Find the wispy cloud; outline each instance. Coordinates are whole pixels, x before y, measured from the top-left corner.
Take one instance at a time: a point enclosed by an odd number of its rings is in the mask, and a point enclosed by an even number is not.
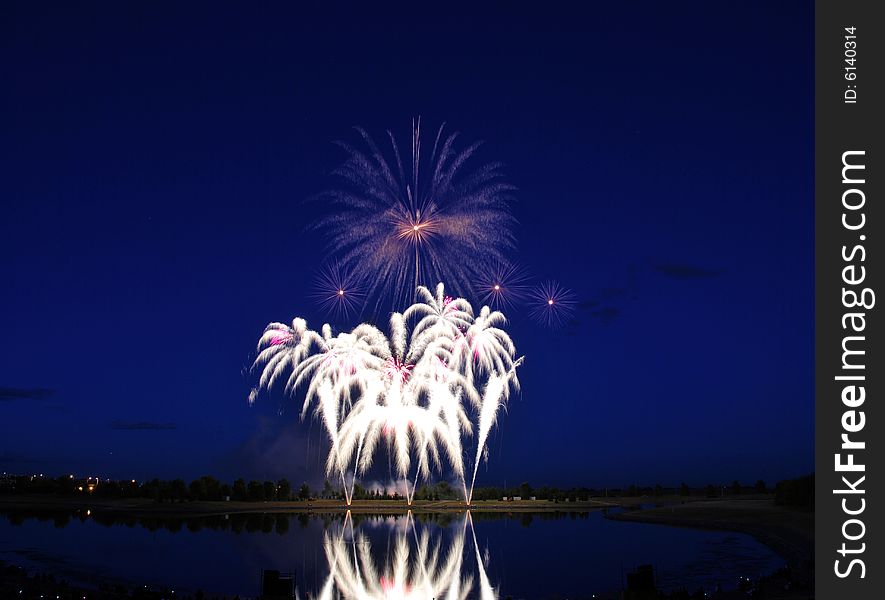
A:
[[[0,452],[0,464],[23,463],[43,463],[50,462],[45,459],[32,456],[27,454],[16,452],[2,451],[4,452]]]
[[[48,388],[24,388],[0,387],[0,402],[8,402],[20,400],[26,401],[33,400],[44,400],[53,396],[56,391]]]
[[[591,316],[599,319],[604,323],[608,324],[615,320],[619,315],[621,311],[615,307],[608,306],[591,312]]]
[[[162,423],[143,421],[134,422],[124,421],[115,421],[111,424],[111,428],[115,430],[128,431],[150,431],[173,430],[177,428],[176,424],[170,422]]]
[[[599,306],[600,304],[599,300],[590,299],[586,299],[578,302],[577,306],[579,310],[583,311],[593,309]]]

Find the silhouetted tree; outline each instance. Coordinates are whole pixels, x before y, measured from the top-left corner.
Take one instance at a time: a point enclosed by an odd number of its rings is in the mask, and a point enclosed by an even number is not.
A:
[[[205,483],[202,479],[198,479],[192,481],[189,486],[189,495],[191,500],[205,500],[207,493]]]
[[[531,487],[528,482],[522,482],[519,489],[519,494],[523,499],[527,499],[533,495],[533,491]]]
[[[299,499],[303,500],[307,500],[310,496],[310,491],[309,487],[307,483],[303,483],[299,489],[298,495]]]
[[[261,501],[265,499],[265,489],[261,483],[255,480],[251,480],[248,485],[247,489],[248,499],[255,501]]]
[[[264,500],[274,500],[276,497],[276,485],[271,481],[266,481],[263,483],[264,491]]]
[[[183,480],[179,479],[176,479],[171,482],[170,489],[170,494],[171,498],[177,500],[182,500],[188,497],[188,491],[187,486]]]
[[[289,500],[291,496],[291,485],[287,478],[283,478],[278,481],[277,486],[277,498],[280,500]]]
[[[248,497],[247,486],[245,481],[241,477],[234,482],[232,492],[232,497],[234,500],[241,501],[246,500]]]
[[[367,495],[365,488],[361,484],[356,483],[353,487],[353,491],[352,496],[353,499],[365,499]]]

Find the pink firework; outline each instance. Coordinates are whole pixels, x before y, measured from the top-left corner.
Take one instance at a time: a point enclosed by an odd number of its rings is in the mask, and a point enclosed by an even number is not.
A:
[[[414,365],[401,363],[400,361],[394,358],[390,358],[385,362],[384,371],[385,376],[390,380],[397,378],[404,384],[409,378]]]
[[[481,296],[481,302],[497,310],[505,308],[512,308],[526,299],[530,289],[528,285],[529,277],[525,269],[517,265],[506,263],[499,263],[494,266],[476,283],[476,290]]]
[[[557,328],[563,325],[573,314],[577,303],[575,294],[570,290],[563,287],[558,283],[553,281],[548,281],[534,289],[531,294],[533,306],[531,312],[532,317],[542,324],[550,327]]]
[[[363,306],[366,297],[364,289],[352,272],[338,263],[332,263],[323,267],[317,275],[314,295],[325,312],[337,318],[347,318],[359,312]]]
[[[283,345],[287,344],[293,340],[294,336],[289,333],[281,332],[277,335],[276,335],[270,339],[270,345],[272,346]]]

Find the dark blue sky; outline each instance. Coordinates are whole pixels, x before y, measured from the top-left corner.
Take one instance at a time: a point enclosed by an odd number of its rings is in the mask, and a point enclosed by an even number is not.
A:
[[[319,455],[325,443],[319,425],[297,424],[297,412],[266,396],[253,408],[246,404],[253,347],[265,323],[304,314],[316,325],[324,316],[310,296],[315,269],[325,257],[322,239],[303,230],[318,214],[302,200],[332,185],[328,174],[344,157],[332,141],[353,138],[352,125],[408,136],[412,115],[485,141],[483,157],[502,160],[518,191],[519,259],[531,272],[573,288],[584,306],[568,328],[554,333],[512,313],[511,333],[526,361],[521,373],[523,389],[492,436],[489,469],[482,468],[478,483],[606,484],[776,480],[813,469],[813,197],[812,4],[796,2],[729,5],[653,3],[542,14],[424,12],[312,14],[288,5],[109,4],[49,9],[5,4],[0,11],[0,153],[0,389],[0,469],[15,472],[72,472],[124,477],[193,477],[205,473],[321,481]]]

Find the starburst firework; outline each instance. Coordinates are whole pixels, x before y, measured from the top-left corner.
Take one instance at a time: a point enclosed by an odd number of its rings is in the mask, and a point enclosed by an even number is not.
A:
[[[359,279],[346,267],[336,262],[324,266],[319,272],[316,279],[314,297],[325,312],[338,319],[346,319],[359,312],[365,300],[365,287]]]
[[[480,143],[459,146],[458,133],[447,133],[444,125],[439,128],[427,155],[419,119],[413,122],[410,165],[405,169],[399,146],[393,134],[388,131],[389,149],[386,153],[364,129],[357,129],[362,141],[359,145],[341,144],[349,156],[334,173],[345,183],[341,188],[320,194],[319,198],[331,203],[333,210],[316,224],[326,235],[333,253],[340,258],[343,265],[363,277],[369,297],[378,305],[391,300],[398,305],[413,300],[417,285],[443,280],[463,295],[472,293],[472,285],[490,266],[504,261],[504,256],[514,245],[512,230],[514,222],[510,209],[514,187],[504,181],[500,163],[484,163],[472,169]]]
[[[562,326],[573,314],[577,303],[575,294],[554,281],[548,281],[539,286],[532,291],[533,307],[530,314],[541,324],[556,328]]]
[[[530,278],[525,269],[517,265],[506,263],[500,263],[492,267],[486,272],[475,286],[482,302],[496,309],[513,308],[527,297],[529,290],[528,282]]]

